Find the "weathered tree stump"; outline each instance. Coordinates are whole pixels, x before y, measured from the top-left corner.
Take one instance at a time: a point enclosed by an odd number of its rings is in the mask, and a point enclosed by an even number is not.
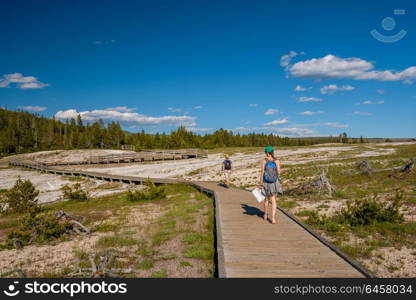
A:
[[[124,269],[110,268],[111,263],[116,256],[113,250],[109,248],[106,252],[104,256],[100,257],[100,262],[97,267],[95,260],[96,258],[96,254],[89,254],[89,260],[92,268],[80,268],[74,272],[67,275],[71,277],[78,276],[83,276],[92,278],[115,277],[119,274],[128,274],[133,273],[132,269],[128,268]]]
[[[370,165],[368,161],[366,160],[362,160],[357,163],[357,167],[362,174],[369,175],[373,172],[373,170]]]

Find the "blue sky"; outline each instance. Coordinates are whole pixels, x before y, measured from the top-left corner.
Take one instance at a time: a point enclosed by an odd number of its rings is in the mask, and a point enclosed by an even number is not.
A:
[[[416,5],[414,1],[306,1],[56,1],[2,1],[0,13],[1,37],[0,60],[0,106],[37,112],[42,115],[64,119],[80,113],[85,120],[118,120],[127,130],[168,131],[181,125],[202,133],[224,128],[245,133],[253,131],[292,136],[337,135],[344,131],[353,136],[380,137],[415,137],[416,81]],[[374,29],[385,36],[394,36],[404,29],[405,37],[393,43],[380,42],[369,33]]]

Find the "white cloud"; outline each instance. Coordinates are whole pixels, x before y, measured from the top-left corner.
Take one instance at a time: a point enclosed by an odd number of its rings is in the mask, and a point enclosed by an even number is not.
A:
[[[278,128],[274,127],[238,127],[233,130],[233,131],[240,132],[262,132],[267,131],[275,133],[279,135],[291,137],[316,136],[318,135],[315,130],[307,128],[293,127],[282,127]]]
[[[106,108],[105,110],[113,111],[124,112],[132,112],[137,108],[129,108],[125,106],[117,106],[119,107]]]
[[[294,91],[299,92],[309,90],[313,88],[311,87],[302,87],[301,85],[297,85],[294,90]]]
[[[86,121],[96,121],[100,119],[104,121],[117,121],[124,124],[128,126],[141,125],[162,125],[185,126],[196,126],[195,122],[196,118],[189,116],[168,116],[154,117],[148,116],[134,112],[114,110],[108,109],[103,109],[88,111],[78,111],[74,109],[70,109],[62,111],[58,111],[54,116],[58,119],[64,120],[66,119],[75,118],[79,115]]]
[[[258,104],[249,104],[250,107],[258,107]]]
[[[321,102],[322,100],[321,98],[311,97],[299,97],[298,100],[298,102]]]
[[[343,124],[336,122],[326,122],[322,123],[317,123],[317,126],[322,126],[336,128],[347,128],[350,126],[347,124]]]
[[[187,127],[185,128],[189,131],[196,132],[206,132],[211,131],[214,129],[212,128],[202,128],[190,126],[191,127]]]
[[[379,94],[384,94],[385,92],[386,91],[382,89],[378,89],[375,91]]]
[[[329,85],[327,85],[320,88],[321,95],[322,94],[333,94],[337,92],[338,91],[350,91],[354,90],[354,87],[350,85],[345,85],[338,87],[337,85],[333,84]]]
[[[263,124],[266,126],[271,126],[284,124],[288,122],[288,119],[286,118],[282,118],[284,119],[274,120],[273,121]]]
[[[323,114],[325,112],[321,111],[305,111],[300,113],[303,115],[308,116],[319,114]]]
[[[273,108],[269,109],[265,112],[265,115],[273,115],[279,112],[279,110],[277,109],[271,109]]]
[[[18,106],[18,108],[22,109],[22,110],[38,112],[44,111],[48,108],[40,106],[39,106]]]
[[[116,42],[116,41],[112,39],[110,40],[97,40],[92,42],[93,45],[106,45],[115,44]]]
[[[349,126],[350,125],[336,122],[319,122],[317,123],[298,124],[293,124],[294,127],[304,128],[317,127],[322,127],[339,128],[348,128]]]
[[[182,111],[182,109],[178,108],[173,108],[169,107],[168,110],[174,113],[177,113]]]
[[[198,105],[193,108],[197,110],[199,109],[202,109],[204,107],[202,105]]]
[[[23,76],[23,74],[19,73],[13,73],[11,74],[6,74],[2,76],[4,77],[0,79],[0,88],[7,88],[11,86],[11,84],[15,84],[19,89],[37,89],[49,86],[49,84],[43,83],[39,81],[36,77],[32,76]]]
[[[294,51],[290,51],[289,53],[282,56],[281,55],[280,62],[280,66],[285,67],[289,66],[292,59],[298,55],[298,53]]]
[[[354,111],[356,112],[353,112],[354,115],[363,116],[370,116],[374,115],[370,112]]]
[[[314,128],[319,127],[327,127],[340,129],[344,129],[349,127],[349,125],[336,122],[320,122],[322,123],[298,124],[294,124],[290,127],[272,127],[268,126],[258,127],[240,127],[233,129],[233,131],[240,132],[264,132],[266,131],[275,133],[279,135],[292,137],[324,136],[318,133]]]
[[[341,79],[368,80],[391,81],[402,81],[409,83],[416,79],[416,66],[412,66],[402,71],[382,70],[373,70],[374,66],[373,63],[356,57],[348,58],[341,58],[330,54],[320,58],[313,58],[309,60],[301,61],[289,66],[286,69],[292,76],[300,78],[326,79],[335,78]]]
[[[280,134],[288,136],[302,137],[309,136],[316,136],[317,134],[314,130],[306,128],[290,127],[286,127],[282,128],[276,128],[274,131]]]
[[[383,100],[375,102],[370,100],[366,100],[361,103],[356,103],[356,105],[361,105],[359,104],[365,105],[380,104],[378,105],[386,103]]]

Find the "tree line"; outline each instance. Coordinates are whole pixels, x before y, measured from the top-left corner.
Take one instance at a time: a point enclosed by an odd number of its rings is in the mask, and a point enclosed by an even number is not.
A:
[[[164,149],[197,148],[209,149],[223,147],[261,147],[265,145],[282,146],[298,146],[332,142],[364,142],[364,140],[347,138],[346,132],[336,137],[291,138],[278,136],[274,134],[254,133],[242,134],[223,129],[219,129],[214,132],[201,135],[188,130],[184,127],[180,127],[168,133],[147,133],[143,130],[137,133],[128,132],[123,130],[118,122],[111,122],[106,124],[101,120],[90,123],[85,123],[80,116],[64,121],[58,120],[23,111],[13,111],[0,108],[0,155],[6,155],[45,150],[68,149],[83,149],[100,148],[109,149],[120,148],[124,145],[131,145],[135,147],[136,151],[142,149]]]

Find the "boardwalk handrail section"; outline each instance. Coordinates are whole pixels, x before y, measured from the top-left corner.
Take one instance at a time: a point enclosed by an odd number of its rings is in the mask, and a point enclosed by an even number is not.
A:
[[[44,162],[43,164],[46,166],[79,165],[88,164],[99,164],[122,163],[153,161],[176,160],[194,158],[208,158],[208,150],[200,149],[180,149],[178,150],[145,150],[135,153],[122,153],[102,155],[94,155],[90,156],[85,160],[80,161],[64,162]]]

